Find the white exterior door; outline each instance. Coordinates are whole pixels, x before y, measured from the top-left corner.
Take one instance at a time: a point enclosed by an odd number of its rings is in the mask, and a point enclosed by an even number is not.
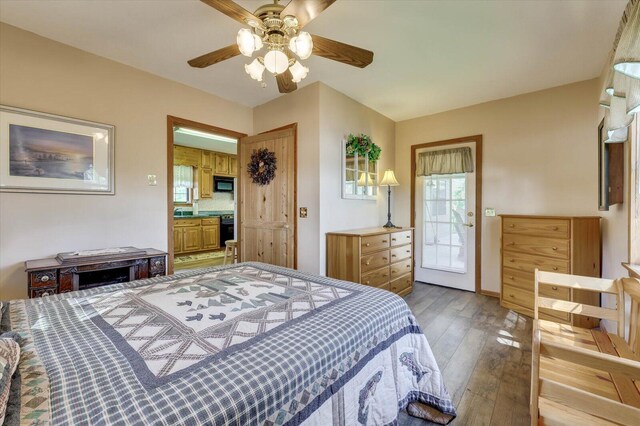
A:
[[[474,172],[423,177],[414,177],[416,181],[415,260],[415,279],[422,282],[475,292],[475,272],[476,176]],[[474,166],[476,161],[475,143],[463,143],[459,144],[420,149],[417,154],[431,150],[438,150],[468,146],[472,151]]]

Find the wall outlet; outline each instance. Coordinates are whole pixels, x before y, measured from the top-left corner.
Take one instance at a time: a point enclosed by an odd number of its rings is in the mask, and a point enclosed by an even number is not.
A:
[[[151,186],[156,186],[157,184],[157,176],[155,175],[150,174],[149,176],[148,174],[148,185]]]
[[[496,212],[494,208],[485,208],[485,216],[488,217],[494,217],[496,216]]]
[[[300,218],[307,218],[307,208],[305,207],[301,207],[300,210]]]

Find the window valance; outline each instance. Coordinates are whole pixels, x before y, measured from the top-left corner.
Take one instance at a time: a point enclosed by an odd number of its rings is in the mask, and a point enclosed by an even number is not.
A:
[[[604,124],[608,137],[605,141],[609,143],[626,141],[628,136],[628,127],[632,122],[635,114],[640,111],[640,0],[630,0],[623,14],[615,40],[607,65],[607,73],[599,104],[606,109]]]
[[[471,148],[467,147],[457,148],[425,152],[418,154],[417,163],[416,176],[428,176],[436,174],[446,174],[469,173],[474,171],[473,161]]]
[[[174,183],[174,187],[191,188],[193,187],[193,168],[189,166],[174,165],[174,177],[173,181]]]

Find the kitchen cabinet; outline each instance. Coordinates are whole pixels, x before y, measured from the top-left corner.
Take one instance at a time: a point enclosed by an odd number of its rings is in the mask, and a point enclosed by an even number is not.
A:
[[[183,233],[181,228],[176,228],[174,227],[173,235],[174,243],[174,253],[179,253],[183,251],[183,246],[182,237]]]
[[[202,249],[215,249],[220,247],[220,237],[219,218],[213,219],[202,219]]]
[[[207,168],[212,169],[213,167],[213,154],[211,151],[201,150],[201,164],[203,168]]]
[[[236,156],[229,156],[229,175],[233,177],[237,177],[238,173],[237,158]]]
[[[229,157],[227,154],[219,153],[214,153],[214,169],[216,175],[229,175]]]
[[[202,249],[202,233],[201,226],[191,226],[183,228],[183,248],[185,252],[196,251]]]
[[[179,165],[195,167],[200,167],[202,162],[202,150],[195,148],[186,147],[177,145],[174,145],[174,165]]]
[[[220,217],[212,217],[210,218],[200,218],[174,219],[174,254],[186,253],[202,251],[209,251],[220,247]]]
[[[199,188],[199,199],[208,199],[213,198],[213,170],[210,168],[201,168],[199,172],[199,180],[198,184]]]

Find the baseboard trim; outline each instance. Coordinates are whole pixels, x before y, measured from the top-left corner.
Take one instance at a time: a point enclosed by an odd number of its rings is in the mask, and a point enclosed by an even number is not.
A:
[[[491,297],[500,298],[500,293],[486,290],[481,290],[480,294]]]

